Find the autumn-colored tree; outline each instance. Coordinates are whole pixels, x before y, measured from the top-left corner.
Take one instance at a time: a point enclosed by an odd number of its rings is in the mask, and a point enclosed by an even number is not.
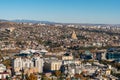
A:
[[[1,56],[2,53],[0,51],[0,59],[2,59],[2,54]]]
[[[41,80],[53,80],[51,79],[45,75],[44,74],[41,76]]]
[[[11,61],[13,60],[7,59],[2,62],[6,67],[10,67],[11,65]]]
[[[27,78],[27,80],[37,80],[37,76],[33,74],[30,74]]]
[[[72,80],[69,78],[65,79],[68,80]]]
[[[55,72],[55,76],[58,77],[61,75],[61,71],[57,70]]]

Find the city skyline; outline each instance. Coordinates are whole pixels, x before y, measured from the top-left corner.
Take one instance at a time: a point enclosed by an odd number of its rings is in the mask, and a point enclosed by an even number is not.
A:
[[[6,19],[10,20],[17,19],[28,19],[32,20],[49,21],[55,22],[70,23],[92,23],[112,24],[120,24],[120,12],[119,8],[120,8],[119,2],[120,2],[119,0],[1,0],[0,3],[0,8],[1,12],[0,15],[0,19]]]

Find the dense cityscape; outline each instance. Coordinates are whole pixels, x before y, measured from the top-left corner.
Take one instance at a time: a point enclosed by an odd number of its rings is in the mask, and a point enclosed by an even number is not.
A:
[[[0,80],[120,80],[120,0],[0,0]]]
[[[0,79],[3,80],[119,80],[120,78],[120,25],[97,24],[75,24],[51,23],[43,23],[21,22],[17,22],[7,21],[1,20],[0,23],[0,75]]]

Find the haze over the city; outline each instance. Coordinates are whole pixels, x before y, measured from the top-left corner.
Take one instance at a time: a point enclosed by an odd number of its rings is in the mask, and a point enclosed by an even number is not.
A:
[[[120,0],[0,0],[0,19],[6,19],[10,20],[17,19],[24,19],[35,20],[46,21],[50,21],[66,23],[95,23],[106,24],[120,24],[120,5],[119,6]]]

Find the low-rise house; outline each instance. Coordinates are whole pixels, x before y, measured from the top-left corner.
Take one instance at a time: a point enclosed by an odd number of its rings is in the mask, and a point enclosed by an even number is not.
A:
[[[66,53],[62,56],[62,60],[73,60],[73,55],[70,53]]]
[[[11,75],[9,74],[11,73],[7,72],[6,66],[2,64],[0,64],[0,79],[5,79]]]
[[[0,72],[0,79],[3,80],[7,78],[8,77],[10,77],[8,72]]]
[[[2,64],[0,64],[0,72],[5,72],[6,70],[6,66]]]

